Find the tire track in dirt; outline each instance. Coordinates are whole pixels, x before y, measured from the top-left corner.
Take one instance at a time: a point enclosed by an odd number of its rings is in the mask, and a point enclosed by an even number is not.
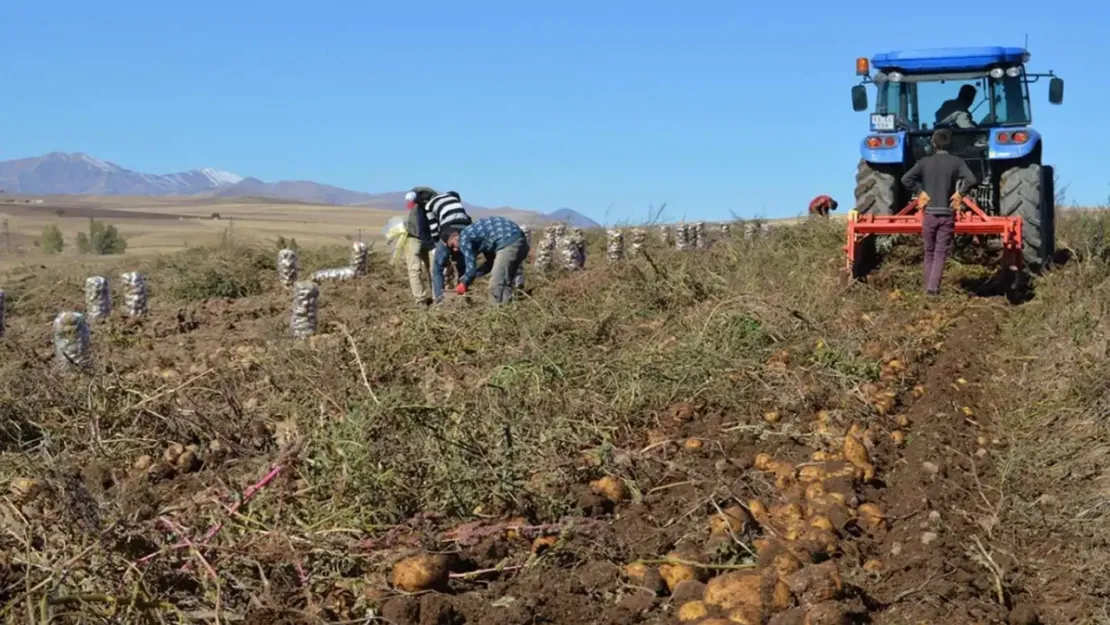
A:
[[[872,623],[935,622],[998,622],[1027,623],[1032,612],[1021,596],[1012,596],[1006,580],[1019,565],[1005,547],[1005,539],[999,535],[1003,497],[994,486],[998,477],[992,462],[989,415],[997,389],[991,387],[989,354],[1000,331],[998,310],[978,303],[958,312],[932,362],[927,366],[913,394],[920,395],[906,411],[911,433],[904,447],[883,460],[886,487],[867,494],[877,498],[890,521],[889,530],[872,538],[864,549],[887,565],[872,585],[872,598],[881,609],[872,614]]]

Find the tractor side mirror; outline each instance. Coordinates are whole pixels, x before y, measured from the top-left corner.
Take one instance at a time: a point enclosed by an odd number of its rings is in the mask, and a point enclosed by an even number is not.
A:
[[[854,85],[851,90],[852,105],[855,112],[860,112],[868,109],[868,99],[866,89],[864,85]]]
[[[1051,104],[1061,104],[1064,96],[1064,80],[1058,77],[1054,77],[1050,79],[1049,86],[1049,100]]]

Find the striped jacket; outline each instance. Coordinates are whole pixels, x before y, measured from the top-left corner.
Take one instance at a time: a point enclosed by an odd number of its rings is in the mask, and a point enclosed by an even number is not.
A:
[[[464,227],[472,223],[470,216],[466,213],[458,193],[451,191],[433,196],[425,205],[425,210],[432,240],[438,241],[442,226],[455,225]]]

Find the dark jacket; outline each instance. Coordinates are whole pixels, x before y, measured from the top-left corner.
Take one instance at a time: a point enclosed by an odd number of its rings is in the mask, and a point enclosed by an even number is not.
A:
[[[926,213],[938,215],[951,215],[950,198],[957,190],[963,195],[979,183],[964,160],[943,150],[938,151],[920,160],[902,176],[902,184],[914,195],[923,190],[931,198],[925,210]]]
[[[426,202],[437,194],[436,190],[426,187],[416,187],[412,190],[417,194],[415,205],[409,212],[406,218],[406,232],[409,237],[421,239],[423,243],[422,248],[426,251],[430,251],[434,246],[431,236],[425,208]]]

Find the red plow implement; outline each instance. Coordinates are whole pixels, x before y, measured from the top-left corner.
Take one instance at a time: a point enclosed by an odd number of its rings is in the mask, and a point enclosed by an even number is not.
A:
[[[897,214],[891,215],[860,214],[854,210],[848,214],[847,242],[845,249],[847,256],[847,268],[852,278],[859,278],[866,271],[864,242],[873,235],[922,235],[923,211],[918,210],[915,202],[911,202]],[[971,198],[965,197],[962,205],[956,216],[954,235],[987,236],[999,236],[1002,240],[1004,268],[1015,272],[1021,270],[1023,241],[1022,234],[1023,219],[1017,216],[1008,217],[988,215]]]

